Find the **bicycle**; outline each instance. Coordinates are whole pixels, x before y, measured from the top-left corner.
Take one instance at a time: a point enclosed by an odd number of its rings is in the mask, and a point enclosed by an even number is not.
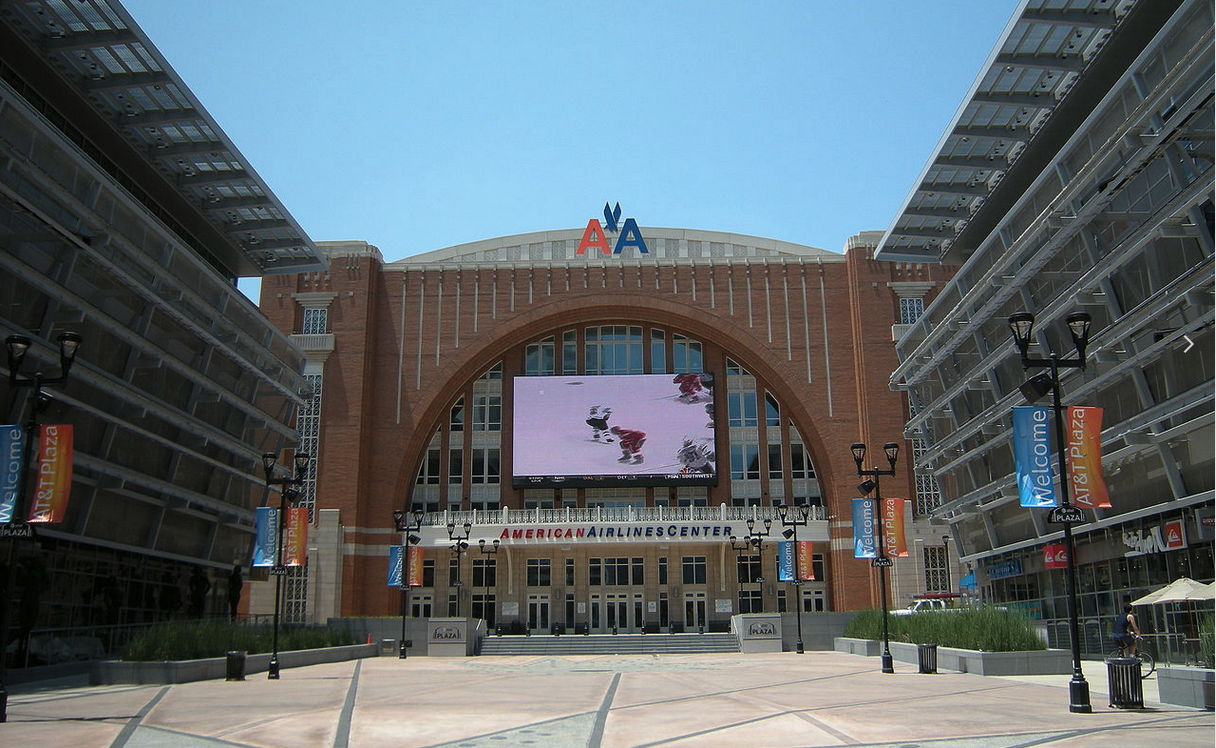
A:
[[[1141,678],[1149,678],[1155,671],[1155,658],[1148,652],[1143,649],[1144,641],[1142,637],[1138,636],[1133,638],[1137,644],[1137,651],[1133,654],[1128,654],[1126,645],[1121,644],[1117,644],[1115,651],[1111,653],[1110,657],[1117,658],[1132,658],[1140,660]]]

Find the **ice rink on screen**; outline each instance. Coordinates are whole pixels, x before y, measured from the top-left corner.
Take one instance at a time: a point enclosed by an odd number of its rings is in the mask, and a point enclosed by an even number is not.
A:
[[[712,401],[710,389],[703,390],[695,403],[680,402],[680,386],[672,381],[675,374],[652,375],[559,377],[518,377],[514,379],[514,426],[513,471],[516,476],[598,476],[678,473],[682,466],[676,456],[686,437],[713,445],[714,433],[705,406]],[[592,405],[613,410],[607,425],[646,432],[646,439],[641,451],[645,461],[637,465],[618,462],[622,454],[616,435],[610,445],[592,440],[593,430],[586,422]]]

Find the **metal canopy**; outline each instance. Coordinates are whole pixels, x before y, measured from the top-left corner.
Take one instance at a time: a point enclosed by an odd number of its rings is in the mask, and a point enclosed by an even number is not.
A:
[[[1023,0],[1000,38],[895,219],[881,240],[875,256],[884,260],[938,263],[1022,154],[1135,3],[1135,0]]]
[[[7,23],[28,39],[69,84],[74,86],[171,184],[214,225],[249,264],[233,270],[240,275],[290,273],[325,269],[327,262],[308,237],[120,4],[96,0],[30,0],[0,4]]]

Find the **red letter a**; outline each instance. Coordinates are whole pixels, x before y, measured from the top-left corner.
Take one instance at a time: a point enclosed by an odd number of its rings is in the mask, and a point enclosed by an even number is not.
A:
[[[598,221],[594,218],[589,220],[581,241],[576,251],[577,255],[585,254],[587,249],[591,247],[599,247],[604,255],[612,253],[602,229]]]

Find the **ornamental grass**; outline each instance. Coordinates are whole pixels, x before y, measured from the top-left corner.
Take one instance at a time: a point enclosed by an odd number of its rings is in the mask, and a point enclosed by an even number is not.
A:
[[[925,611],[906,616],[887,616],[890,641],[920,644],[936,644],[940,646],[989,652],[1034,651],[1046,650],[1046,646],[1027,619],[1017,613],[991,607],[979,607],[944,611]],[[882,616],[880,610],[865,610],[858,613],[846,628],[845,637],[878,640],[882,639]]]
[[[271,652],[273,648],[273,627],[268,624],[236,624],[223,621],[193,620],[168,622],[154,626],[135,636],[127,646],[121,659],[125,661],[172,661],[222,657],[229,651],[242,651],[252,654]],[[279,652],[340,646],[356,643],[349,632],[332,630],[322,627],[295,627],[281,626],[279,632]]]

